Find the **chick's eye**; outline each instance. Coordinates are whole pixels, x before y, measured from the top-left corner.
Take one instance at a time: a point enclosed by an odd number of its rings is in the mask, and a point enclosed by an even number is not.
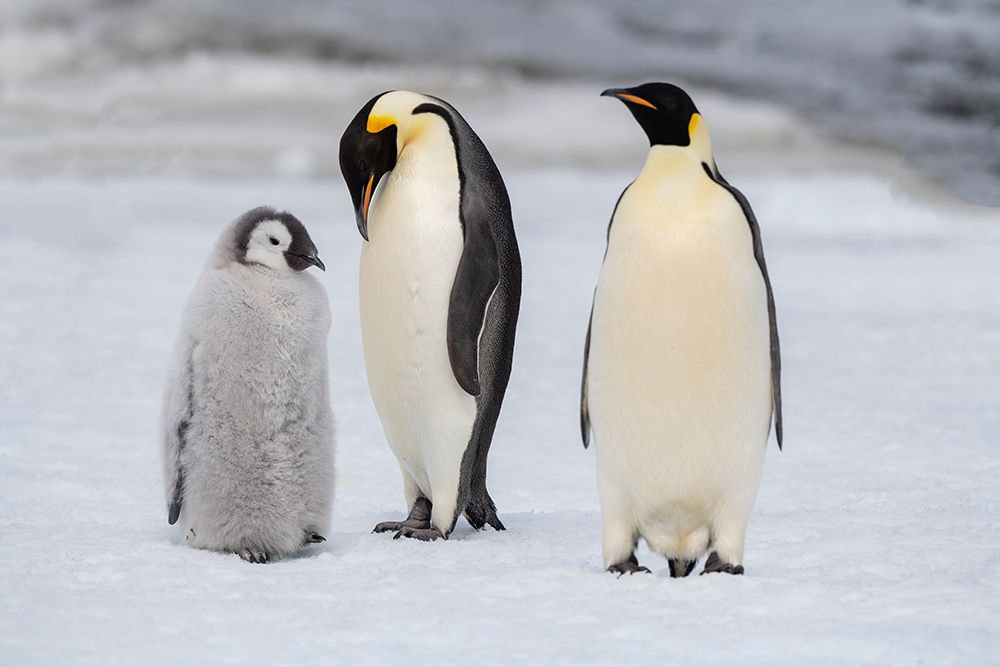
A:
[[[272,245],[279,245],[279,241],[275,238],[273,237],[269,237],[269,240]]]

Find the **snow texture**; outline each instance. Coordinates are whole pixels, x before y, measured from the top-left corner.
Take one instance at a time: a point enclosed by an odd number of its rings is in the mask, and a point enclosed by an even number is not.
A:
[[[327,663],[346,664],[638,664],[739,662],[746,664],[994,664],[1000,656],[1000,517],[997,443],[1000,436],[1000,306],[998,213],[912,199],[875,174],[860,171],[731,173],[759,210],[775,287],[785,356],[786,450],[769,449],[760,498],[749,529],[745,577],[712,576],[670,580],[664,563],[642,549],[639,556],[656,574],[617,579],[602,571],[593,454],[580,447],[576,409],[582,340],[609,210],[630,173],[556,168],[508,173],[524,261],[525,290],[514,373],[492,452],[490,485],[508,532],[473,532],[462,519],[451,541],[426,544],[369,534],[375,522],[403,515],[399,475],[366,391],[357,320],[357,234],[342,184],[323,181],[70,180],[4,181],[0,283],[0,355],[2,386],[0,409],[0,663],[9,664]],[[287,207],[308,224],[326,262],[334,324],[329,346],[334,404],[340,435],[333,533],[328,543],[271,566],[251,566],[235,556],[187,550],[167,525],[155,442],[160,392],[184,299],[222,223],[260,201]]]

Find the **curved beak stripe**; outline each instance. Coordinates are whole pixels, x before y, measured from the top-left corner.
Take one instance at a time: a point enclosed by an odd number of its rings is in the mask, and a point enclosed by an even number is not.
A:
[[[652,103],[638,96],[626,93],[616,93],[616,96],[624,101],[648,107],[655,110],[657,108]]]
[[[365,223],[367,222],[367,218],[371,197],[374,178],[374,174],[372,174],[369,179],[365,188],[364,193],[362,209],[362,218]]]

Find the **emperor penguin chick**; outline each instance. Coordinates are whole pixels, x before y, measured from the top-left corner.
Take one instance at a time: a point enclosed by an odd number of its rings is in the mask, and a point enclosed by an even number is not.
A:
[[[639,537],[669,561],[671,576],[686,576],[707,552],[706,572],[742,573],[745,532],[757,493],[773,413],[778,446],[782,444],[779,342],[773,300],[758,224],[746,198],[723,178],[714,160],[707,125],[689,96],[677,86],[653,83],[603,92],[624,102],[649,138],[651,146],[643,170],[620,196],[609,225],[607,247],[595,294],[585,350],[580,421],[585,448],[592,428],[596,442],[599,495],[602,509],[604,563],[612,573],[643,571],[633,553]]]
[[[477,530],[485,525],[503,529],[486,486],[487,458],[511,369],[521,285],[521,265],[506,186],[485,145],[454,107],[437,98],[406,91],[391,91],[372,98],[345,129],[340,148],[340,166],[353,201],[359,231],[364,239],[360,264],[360,311],[365,364],[372,397],[390,446],[400,465],[409,516],[403,521],[379,523],[374,531],[427,540],[447,538],[462,513]]]
[[[326,270],[306,229],[293,215],[262,206],[249,211],[230,224],[221,235],[186,306],[167,386],[162,424],[162,448],[169,524],[181,523],[188,546],[236,553],[249,562],[264,563],[295,551],[307,543],[322,542],[330,520],[333,473],[333,417],[329,400],[326,343],[331,320],[326,293],[317,279],[304,271],[311,267]]]

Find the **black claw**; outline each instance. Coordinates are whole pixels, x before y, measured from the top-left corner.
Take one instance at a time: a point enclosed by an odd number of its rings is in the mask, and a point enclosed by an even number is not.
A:
[[[632,574],[640,572],[651,573],[651,572],[648,568],[639,565],[637,559],[633,553],[628,559],[620,563],[611,565],[607,568],[607,572],[616,573],[619,578],[624,574]]]
[[[744,575],[744,567],[741,565],[734,565],[730,563],[726,563],[722,561],[717,552],[713,551],[706,562],[705,567],[701,574],[706,574],[719,572],[734,575]]]

